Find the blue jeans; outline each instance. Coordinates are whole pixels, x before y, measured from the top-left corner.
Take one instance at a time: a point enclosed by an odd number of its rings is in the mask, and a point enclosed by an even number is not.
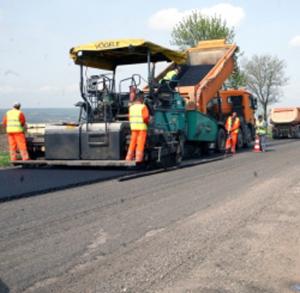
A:
[[[266,136],[265,134],[261,134],[259,135],[260,141],[261,150],[264,151],[266,150]]]

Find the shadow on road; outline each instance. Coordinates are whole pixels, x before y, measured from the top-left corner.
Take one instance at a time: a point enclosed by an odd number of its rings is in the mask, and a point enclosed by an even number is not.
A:
[[[39,169],[35,168],[13,168],[11,169],[4,169],[0,170],[0,184],[1,188],[0,197],[0,201],[5,201],[23,197],[41,194],[52,191],[59,190],[82,185],[113,179],[127,174],[131,171],[125,170],[120,170],[112,169],[114,170],[83,169],[50,168]]]
[[[0,277],[0,293],[6,293],[10,292],[9,288],[1,279]]]

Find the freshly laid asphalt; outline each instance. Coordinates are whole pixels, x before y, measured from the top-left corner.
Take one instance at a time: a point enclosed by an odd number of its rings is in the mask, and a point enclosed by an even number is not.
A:
[[[88,184],[119,177],[127,174],[131,174],[133,171],[123,170],[117,170],[81,169],[67,168],[69,169],[55,168],[42,168],[24,169],[20,167],[5,169],[0,169],[0,201],[35,195],[45,192],[68,188],[80,185]]]
[[[140,177],[166,171],[163,169],[156,169],[149,171],[137,170],[130,168],[109,168],[75,168],[70,167],[66,168],[42,167],[29,168],[28,166],[20,167],[21,166],[4,169],[0,169],[0,202],[29,196],[38,195],[47,192],[69,188],[117,178],[122,178],[123,181],[130,179],[134,177]],[[185,167],[197,164],[201,164],[216,160],[222,159],[222,156],[208,156],[204,158],[183,162],[181,167]]]

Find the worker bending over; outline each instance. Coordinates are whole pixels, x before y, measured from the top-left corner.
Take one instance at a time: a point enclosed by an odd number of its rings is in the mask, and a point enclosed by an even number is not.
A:
[[[264,120],[262,115],[260,115],[259,114],[258,119],[255,124],[256,132],[256,134],[259,138],[261,151],[265,152],[266,150],[266,140],[267,128],[267,124],[265,120]]]
[[[228,117],[226,122],[225,127],[227,131],[228,136],[226,142],[226,153],[230,153],[230,149],[233,154],[236,152],[236,145],[238,140],[238,136],[240,124],[240,120],[236,112],[233,112],[231,116]]]
[[[7,111],[7,112],[3,119],[3,124],[6,128],[8,139],[9,148],[10,160],[13,161],[17,160],[17,150],[18,148],[20,153],[23,160],[29,160],[28,152],[27,149],[25,136],[24,131],[25,133],[26,120],[24,114],[20,111],[21,105],[19,102],[15,102],[11,110]]]
[[[144,157],[144,150],[146,142],[147,134],[147,130],[150,116],[149,111],[147,107],[144,103],[144,96],[142,91],[137,93],[132,105],[129,108],[129,119],[131,131],[131,136],[130,143],[126,158],[127,161],[130,161],[134,159],[134,156],[137,163],[142,162]]]

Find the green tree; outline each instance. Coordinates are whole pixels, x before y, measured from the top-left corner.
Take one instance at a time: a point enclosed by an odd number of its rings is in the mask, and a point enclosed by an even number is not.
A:
[[[172,43],[176,45],[181,49],[185,49],[189,47],[193,47],[197,45],[199,41],[203,40],[220,39],[226,39],[226,42],[232,42],[235,36],[234,29],[228,27],[226,21],[222,20],[221,17],[217,16],[210,17],[202,15],[200,12],[194,11],[190,15],[186,17],[176,25],[173,29],[171,34],[172,38]]]
[[[285,74],[286,64],[284,60],[281,60],[277,57],[267,54],[259,56],[255,54],[250,60],[246,60],[243,65],[243,69],[245,74],[247,86],[252,93],[257,98],[259,105],[262,109],[265,121],[267,122],[268,106],[279,101],[282,95],[282,87],[288,84],[288,79]]]
[[[234,56],[235,60],[234,67],[234,69],[232,73],[225,83],[226,87],[236,89],[241,87],[245,87],[247,83],[246,81],[247,81],[245,73],[241,70],[239,65],[238,62],[238,58],[242,58],[241,57],[243,54],[237,51]]]

